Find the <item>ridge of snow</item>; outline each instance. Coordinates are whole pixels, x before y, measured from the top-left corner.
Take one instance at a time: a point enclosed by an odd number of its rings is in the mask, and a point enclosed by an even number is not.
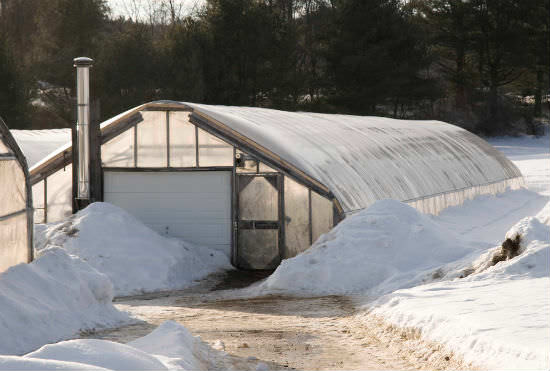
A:
[[[162,236],[122,209],[108,203],[96,202],[63,221],[36,228],[35,247],[39,254],[54,246],[64,249],[67,253],[77,256],[110,278],[117,296],[129,295],[161,290],[181,289],[190,285],[195,281],[217,271],[231,268],[228,258],[222,253],[209,248],[196,246],[180,240]]]
[[[436,268],[463,258],[480,249],[480,244],[469,241],[450,230],[408,205],[394,200],[382,200],[376,202],[367,209],[348,217],[332,230],[319,238],[312,247],[295,257],[283,261],[274,273],[262,283],[250,289],[256,294],[282,292],[301,295],[312,295],[362,293],[372,295],[378,295],[424,282]],[[481,248],[490,246],[481,242]]]
[[[113,287],[108,278],[78,258],[70,256],[60,249],[51,248],[30,264],[19,264],[0,274],[0,354],[22,354],[49,342],[58,341],[76,335],[80,330],[110,327],[131,321],[128,315],[119,311],[112,305]]]

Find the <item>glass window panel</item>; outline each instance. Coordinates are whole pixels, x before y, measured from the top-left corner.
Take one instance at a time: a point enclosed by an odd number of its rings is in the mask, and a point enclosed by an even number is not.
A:
[[[64,219],[72,214],[72,165],[68,164],[65,168],[58,171],[47,177],[47,218],[46,222],[50,223]]]
[[[331,201],[313,191],[311,193],[312,221],[312,238],[314,242],[323,234],[331,230],[333,226],[333,205]]]
[[[170,140],[170,167],[192,167],[196,166],[196,143],[195,126],[189,122],[189,112],[170,112],[169,120]]]
[[[166,120],[166,112],[152,111],[142,111],[143,121],[137,125],[137,167],[167,167],[167,143]]]
[[[44,181],[41,181],[32,186],[33,202],[33,206],[35,211],[34,216],[34,223],[45,223],[44,216]]]
[[[27,232],[27,214],[23,213],[14,217],[0,221],[0,272],[2,272],[14,265],[21,263],[25,263],[29,261],[28,237]]]
[[[241,220],[257,220],[274,221],[278,220],[278,192],[276,188],[263,177],[259,176],[241,176],[239,180],[239,216]]]
[[[241,229],[238,236],[239,242],[238,267],[246,269],[273,269],[277,267],[280,262],[278,243],[278,230],[260,229]]]
[[[102,163],[104,167],[135,167],[134,152],[134,136],[135,128],[130,128],[102,145],[101,152]]]
[[[285,212],[285,245],[284,258],[289,258],[294,256],[305,250],[310,246],[309,231],[309,201],[308,188],[305,187],[285,176],[284,192]]]
[[[4,216],[21,210],[26,208],[26,195],[25,180],[23,172],[17,160],[14,159],[10,160],[0,160],[0,216]]]
[[[233,166],[233,147],[201,129],[198,129],[199,153],[199,166],[203,167],[216,166]]]

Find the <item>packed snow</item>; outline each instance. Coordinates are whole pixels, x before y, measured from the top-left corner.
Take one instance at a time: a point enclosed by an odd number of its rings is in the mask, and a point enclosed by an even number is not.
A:
[[[231,268],[228,258],[221,252],[201,246],[196,246],[180,240],[162,236],[122,209],[110,204],[98,202],[90,205],[64,221],[36,227],[35,248],[41,253],[53,247],[61,248],[69,254],[77,256],[108,277],[114,285],[115,297],[162,290],[181,289],[214,272]]]
[[[125,313],[120,312],[112,306],[113,290],[111,282],[107,277],[76,257],[72,257],[59,248],[51,248],[30,264],[19,264],[0,274],[0,354],[22,354],[50,342],[57,341],[75,336],[81,331],[115,326],[131,321]],[[8,369],[11,364],[5,359],[7,365]],[[50,367],[45,365],[38,368]],[[29,364],[31,368],[36,366]]]
[[[126,344],[122,344],[106,340],[84,339],[72,340],[46,345],[35,351],[27,354],[22,357],[10,356],[0,356],[0,370],[141,370],[165,370],[169,369],[184,370],[218,370],[233,369],[237,366],[241,369],[251,369],[264,364],[256,362],[250,363],[250,367],[245,363],[236,365],[231,357],[224,352],[213,349],[199,338],[192,335],[184,326],[172,321],[166,321],[148,335]]]
[[[344,220],[332,230],[319,238],[314,245],[303,253],[293,258],[285,260],[267,280],[258,286],[251,289],[260,294],[284,292],[288,294],[309,295],[364,293],[371,295],[378,295],[405,287],[410,287],[423,282],[439,267],[463,258],[488,245],[472,243],[434,221],[428,216],[420,213],[410,206],[395,200],[382,200],[375,203],[370,207]]]
[[[462,279],[433,283],[395,292],[369,304],[367,308],[374,308],[369,315],[375,314],[400,327],[417,329],[428,339],[445,345],[475,365],[498,369],[548,369],[550,365],[549,351],[550,345],[550,228],[534,216],[522,220],[508,232],[507,237],[512,237],[519,233],[522,237],[522,251],[519,256],[487,268],[495,251],[491,250],[472,263],[472,267],[481,273],[474,273]]]

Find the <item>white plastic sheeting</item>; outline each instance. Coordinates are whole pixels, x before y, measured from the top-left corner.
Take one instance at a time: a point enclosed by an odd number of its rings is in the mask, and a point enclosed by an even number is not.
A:
[[[29,227],[32,223],[32,210],[30,206],[30,188],[27,188],[28,175],[26,161],[4,122],[0,118],[0,273],[12,266],[21,263],[29,262],[32,258],[32,231],[29,231]]]
[[[71,129],[55,129],[33,130],[12,130],[10,131],[13,136],[26,157],[29,168],[30,167],[58,148],[71,140]]]
[[[461,128],[438,121],[422,121],[400,120],[385,118],[281,111],[261,108],[217,106],[183,103],[207,117],[230,128],[314,178],[330,189],[347,213],[366,208],[376,200],[389,198],[404,201],[502,182],[504,186],[520,183],[507,181],[521,176],[519,170],[499,152],[479,137]]]
[[[194,126],[188,123],[188,111],[174,111],[169,114],[170,120],[166,125],[166,112],[150,112],[142,110],[190,108],[202,116],[237,133],[239,137],[253,143],[273,159],[273,166],[282,160],[331,191],[346,214],[368,207],[376,200],[389,198],[406,202],[423,212],[436,214],[447,207],[461,204],[465,200],[481,194],[496,194],[509,187],[514,189],[523,186],[522,174],[507,158],[479,137],[455,126],[437,121],[394,120],[388,118],[289,112],[261,108],[216,106],[170,101],[160,101],[145,104],[122,113],[101,124],[102,129],[116,125],[123,119],[139,112],[145,120],[138,127],[138,166],[166,166],[166,154],[170,159],[170,166],[232,166],[232,147],[199,130],[199,164],[195,163],[193,156],[196,144],[192,135]],[[133,127],[102,146],[102,160],[106,167],[136,167],[133,144]],[[55,158],[61,156],[63,151],[71,147],[69,143],[36,165],[31,172]],[[154,160],[144,158],[146,165],[139,158],[149,151],[155,152]],[[148,124],[154,133],[146,138],[144,129]],[[327,212],[321,225],[328,223],[331,215]],[[147,123],[152,116],[157,124]],[[166,153],[166,136],[170,144]],[[313,238],[320,232],[313,230]]]

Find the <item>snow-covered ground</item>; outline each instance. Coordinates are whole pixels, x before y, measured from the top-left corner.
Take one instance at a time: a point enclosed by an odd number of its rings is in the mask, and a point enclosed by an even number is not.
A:
[[[511,192],[498,197],[499,204],[483,200],[479,203],[447,211],[440,217],[449,224],[462,224],[463,234],[480,239],[491,240],[515,218],[526,213],[530,214],[509,229],[506,235],[502,232],[499,243],[506,237],[512,238],[519,233],[522,239],[521,244],[522,253],[517,257],[485,269],[498,247],[487,251],[468,265],[464,265],[463,269],[474,268],[481,272],[472,274],[465,278],[438,282],[397,291],[366,305],[371,315],[378,315],[390,323],[400,327],[417,329],[424,338],[441,343],[462,356],[466,361],[489,368],[506,369],[550,369],[550,205],[547,200],[550,195],[550,139],[548,135],[540,138],[525,137],[515,138],[496,138],[490,142],[506,154],[523,172],[529,191]],[[468,219],[479,220],[479,215],[487,216],[487,223],[468,229]]]
[[[221,252],[159,235],[127,212],[113,205],[106,203],[94,203],[62,222],[38,226],[35,230],[35,248],[39,254],[53,247],[61,248],[69,254],[80,258],[108,277],[113,284],[115,296],[121,296],[161,290],[182,289],[213,272],[231,268],[228,258]]]
[[[527,189],[506,192],[497,196],[484,196],[468,201],[463,205],[446,210],[438,216],[426,216],[399,202],[384,200],[345,220],[330,232],[319,238],[313,247],[297,257],[284,261],[271,277],[248,291],[253,294],[281,293],[306,295],[361,293],[360,301],[368,314],[357,317],[364,320],[370,316],[378,316],[391,325],[412,329],[429,341],[437,341],[475,366],[505,369],[550,369],[550,262],[550,215],[550,136],[541,137],[497,138],[490,141],[518,165],[525,177]],[[513,238],[518,233],[522,236],[520,255],[491,267],[493,256],[501,250],[500,245],[506,237]]]
[[[168,369],[185,370],[218,370],[233,369],[237,366],[241,369],[247,369],[245,364],[235,365],[232,359],[224,352],[220,350],[214,350],[210,346],[191,334],[184,326],[172,321],[166,321],[148,335],[126,344],[122,344],[103,340],[86,339],[65,341],[54,344],[46,345],[39,349],[22,357],[10,356],[0,356],[0,370],[164,370]],[[258,366],[256,361],[253,366]]]
[[[113,294],[113,286],[108,278],[78,258],[69,256],[62,249],[52,248],[30,264],[19,264],[0,274],[0,354],[22,354],[45,344],[75,336],[79,331],[116,326],[130,321],[129,316],[117,310],[112,304]]]

